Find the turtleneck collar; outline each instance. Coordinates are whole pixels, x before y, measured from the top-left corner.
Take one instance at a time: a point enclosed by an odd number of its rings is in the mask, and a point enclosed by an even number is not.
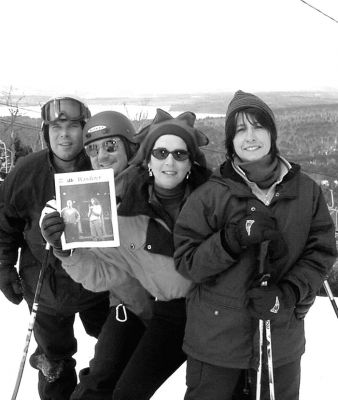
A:
[[[248,180],[257,184],[258,187],[262,189],[268,189],[273,183],[277,181],[280,175],[280,171],[281,167],[279,157],[274,157],[270,154],[268,154],[258,160],[242,162],[236,155],[233,161],[234,166],[240,168],[245,174]]]
[[[176,221],[186,194],[187,185],[185,180],[182,183],[171,189],[162,188],[154,184],[153,189],[153,193],[155,198],[160,204],[163,208],[165,212],[169,215],[173,224]]]
[[[154,182],[154,189],[155,193],[159,198],[164,199],[168,199],[183,198],[183,197],[185,193],[186,185],[185,180],[178,185],[171,189],[162,188],[155,184]]]

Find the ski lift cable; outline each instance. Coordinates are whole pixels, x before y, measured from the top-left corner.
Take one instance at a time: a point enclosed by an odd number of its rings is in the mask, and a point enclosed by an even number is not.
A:
[[[336,23],[338,23],[338,21],[329,15],[325,13],[319,9],[310,4],[303,0],[299,0],[303,3],[308,6],[312,8],[316,11],[320,13],[328,18],[332,20]]]

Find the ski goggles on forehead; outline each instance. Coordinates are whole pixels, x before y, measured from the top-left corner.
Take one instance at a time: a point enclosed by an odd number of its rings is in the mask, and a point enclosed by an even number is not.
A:
[[[181,149],[176,149],[172,151],[167,150],[169,149],[163,148],[156,148],[151,151],[151,153],[156,159],[160,160],[164,160],[171,154],[176,161],[184,161],[188,159],[190,154],[187,150]]]
[[[119,148],[119,144],[120,140],[118,139],[110,139],[100,144],[92,143],[84,147],[86,152],[89,157],[94,157],[98,155],[100,148],[103,148],[106,152],[111,153],[112,153],[116,152]]]
[[[42,108],[41,113],[41,117],[44,122],[48,124],[57,120],[63,119],[73,121],[87,120],[90,116],[90,112],[88,108],[81,102],[75,99],[69,98],[58,98],[48,101]]]

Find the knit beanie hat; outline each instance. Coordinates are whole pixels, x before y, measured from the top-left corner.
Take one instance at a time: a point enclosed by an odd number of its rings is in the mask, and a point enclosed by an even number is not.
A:
[[[161,109],[157,109],[156,115],[153,121],[147,126],[142,129],[136,136],[136,140],[140,143],[140,147],[131,163],[137,165],[143,162],[148,162],[150,157],[151,151],[157,139],[164,135],[175,135],[181,138],[186,143],[190,156],[191,162],[195,162],[203,166],[206,166],[205,156],[199,147],[207,145],[209,141],[206,135],[194,127],[194,123],[196,119],[196,115],[193,113],[188,111],[181,114],[175,118],[165,111]]]
[[[272,128],[270,133],[271,135],[271,139],[272,147],[276,149],[277,132],[275,119],[274,114],[270,107],[262,100],[257,96],[253,94],[238,90],[229,104],[228,107],[225,120],[225,128],[226,146],[228,151],[232,146],[232,142],[234,134],[229,127],[229,122],[233,119],[235,114],[239,112],[244,111],[247,109],[257,109],[263,112],[271,121]]]
[[[256,95],[242,91],[243,90],[238,90],[235,94],[233,98],[230,102],[228,106],[226,117],[235,112],[238,112],[246,108],[257,108],[269,114],[272,120],[274,121],[274,115],[272,111],[268,105]]]

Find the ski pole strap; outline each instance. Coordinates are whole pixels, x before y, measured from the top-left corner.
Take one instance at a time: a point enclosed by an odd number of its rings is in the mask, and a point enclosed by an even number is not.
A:
[[[263,274],[265,271],[265,262],[267,254],[269,243],[268,239],[267,241],[263,241],[260,245],[259,254],[259,274]]]

